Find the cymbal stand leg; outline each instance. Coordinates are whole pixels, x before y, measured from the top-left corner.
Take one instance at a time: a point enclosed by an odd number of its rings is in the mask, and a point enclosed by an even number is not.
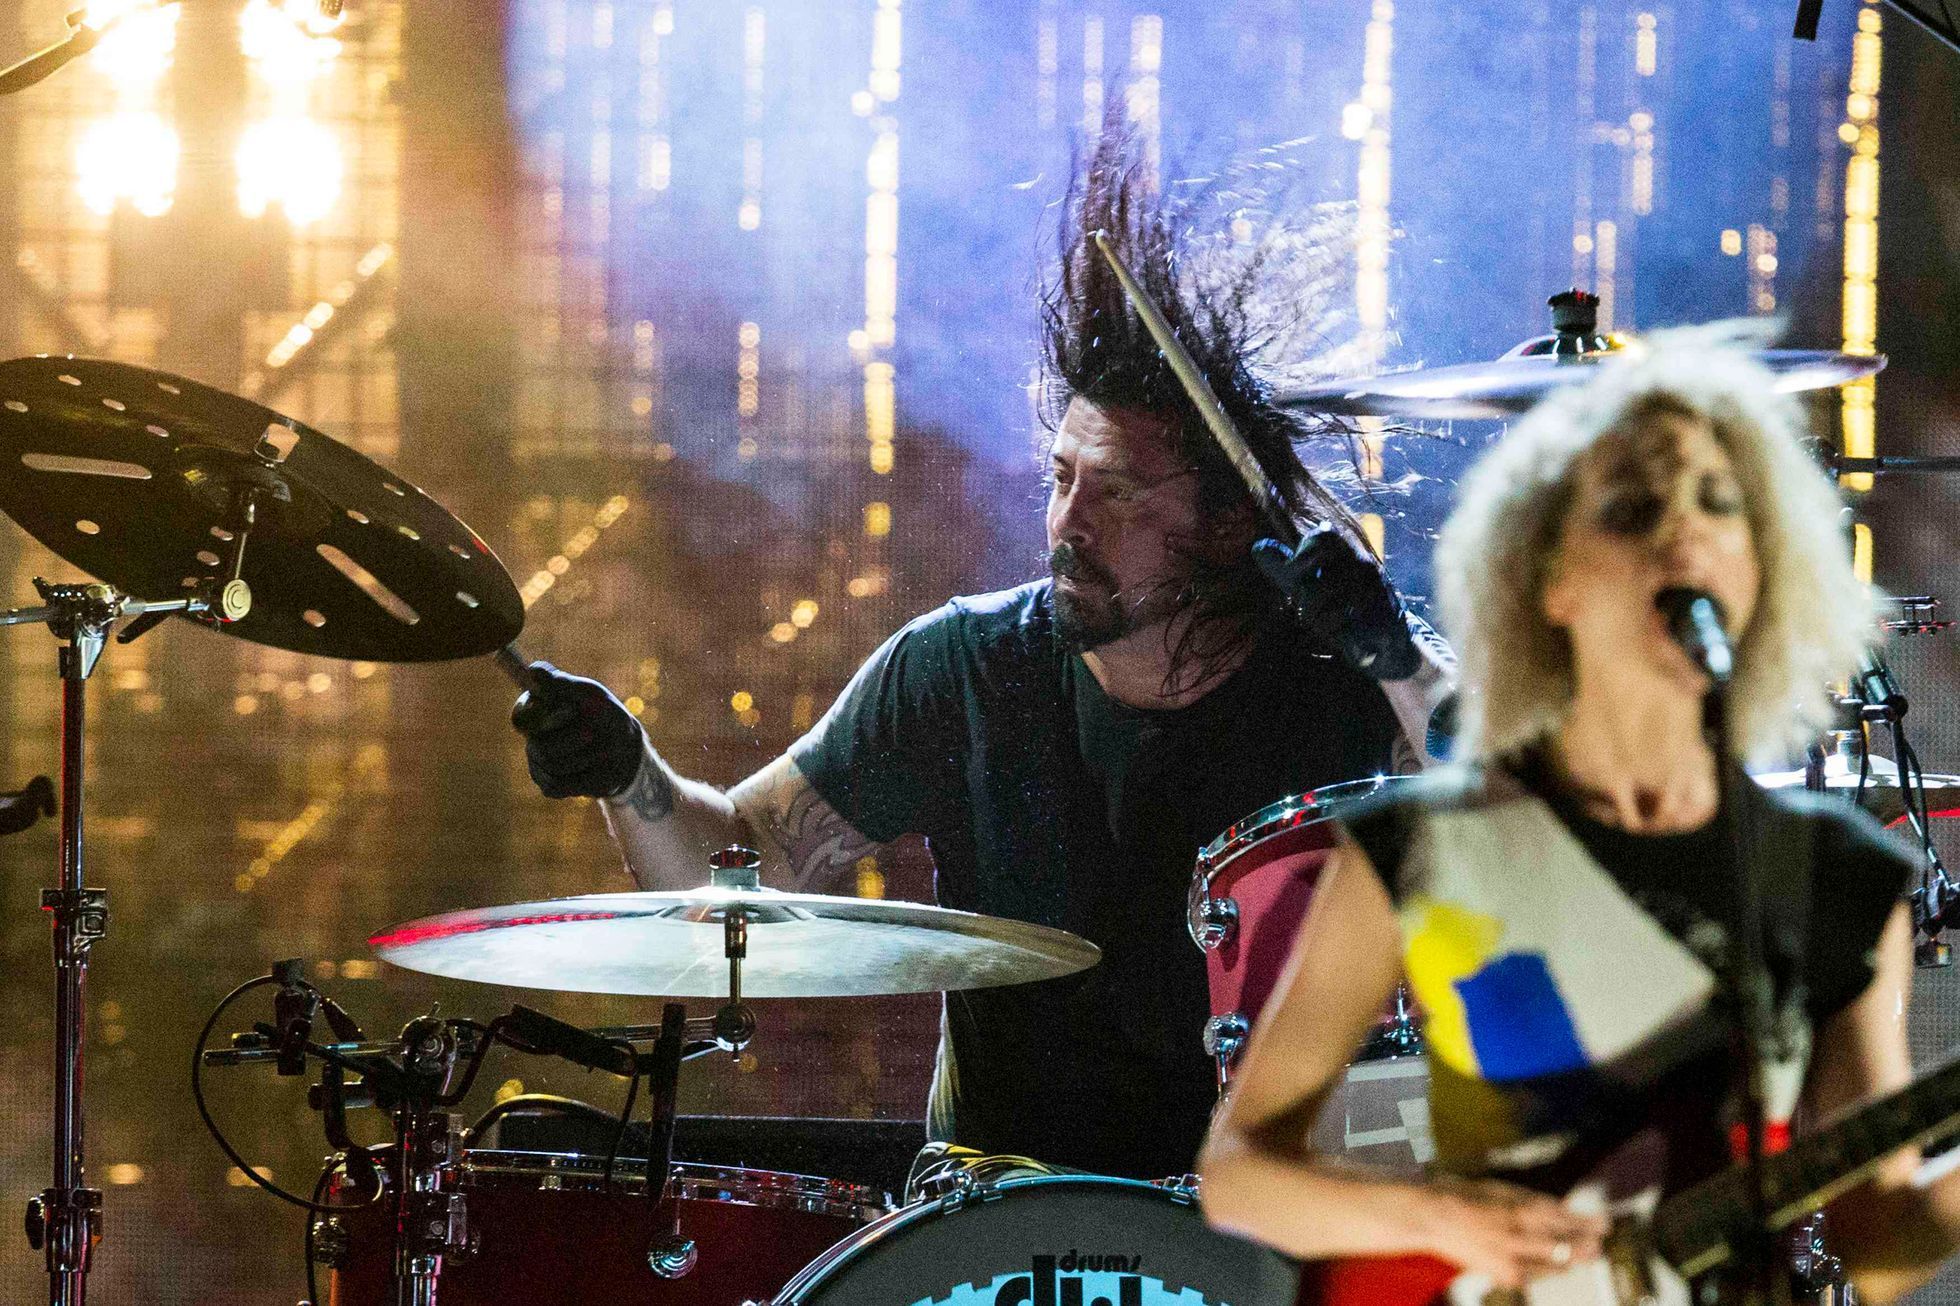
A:
[[[673,1144],[678,1104],[678,1077],[686,1041],[687,1023],[685,1007],[677,1002],[665,1004],[660,1033],[654,1046],[648,1071],[651,1108],[647,1164],[647,1197],[654,1231],[647,1252],[648,1267],[661,1279],[681,1278],[691,1271],[699,1259],[696,1241],[684,1234],[680,1225],[680,1193],[675,1192],[671,1220],[663,1227],[662,1214],[673,1164]]]

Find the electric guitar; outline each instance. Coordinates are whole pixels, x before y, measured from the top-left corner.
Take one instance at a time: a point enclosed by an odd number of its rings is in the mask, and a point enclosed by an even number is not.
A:
[[[1463,1273],[1442,1259],[1424,1255],[1345,1258],[1307,1265],[1298,1306],[1607,1306],[1690,1306],[1689,1282],[1722,1269],[1735,1259],[1737,1239],[1750,1223],[1746,1172],[1737,1166],[1657,1203],[1652,1196],[1615,1208],[1602,1258],[1537,1280],[1521,1290],[1496,1290],[1487,1278]],[[1885,1158],[1904,1147],[1932,1142],[1960,1132],[1960,1059],[1955,1059],[1899,1091],[1855,1109],[1829,1127],[1795,1141],[1788,1150],[1766,1159],[1763,1178],[1771,1233],[1781,1231],[1871,1175]]]

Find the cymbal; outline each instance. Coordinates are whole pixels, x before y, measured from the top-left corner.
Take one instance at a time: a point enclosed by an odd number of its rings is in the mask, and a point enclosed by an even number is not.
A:
[[[322,433],[250,401],[178,376],[105,360],[41,356],[0,363],[0,508],[62,559],[140,599],[166,600],[218,575],[241,528],[240,498],[250,491],[255,500],[241,574],[253,591],[249,615],[217,628],[252,642],[331,657],[380,661],[429,661],[481,655],[509,644],[524,624],[522,602],[502,563],[479,536],[407,481]]]
[[[1905,799],[1895,764],[1885,758],[1873,755],[1871,770],[1859,802],[1883,823],[1890,824],[1904,818],[1906,811]],[[1960,775],[1923,773],[1926,808],[1935,816],[1960,807]],[[1838,754],[1826,757],[1825,784],[1827,791],[1848,798],[1858,789],[1858,773],[1854,760]],[[1757,773],[1753,777],[1768,789],[1795,789],[1804,787],[1805,771],[1798,770]]]
[[[1337,415],[1437,420],[1502,420],[1521,414],[1551,392],[1590,378],[1593,367],[1623,350],[1607,349],[1557,357],[1550,352],[1512,353],[1496,360],[1343,379],[1274,396],[1279,405]],[[1884,356],[1860,356],[1825,351],[1776,349],[1752,351],[1753,358],[1776,375],[1778,389],[1786,393],[1837,386],[1876,373],[1886,365]],[[1539,348],[1539,341],[1520,346],[1521,351]]]
[[[732,907],[748,914],[747,955],[741,971],[744,997],[824,997],[916,993],[989,987],[1062,977],[1096,964],[1102,954],[1095,944],[1058,929],[922,904],[711,886],[685,892],[600,894],[443,913],[396,926],[368,939],[378,956],[396,965],[435,975],[522,987],[610,994],[715,997],[728,993],[723,921]]]

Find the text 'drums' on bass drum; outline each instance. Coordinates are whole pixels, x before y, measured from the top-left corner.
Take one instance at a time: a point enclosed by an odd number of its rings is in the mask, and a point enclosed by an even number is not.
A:
[[[1189,1190],[1124,1179],[1073,1175],[1026,1178],[979,1186],[913,1204],[855,1233],[805,1269],[771,1303],[779,1306],[1293,1306],[1300,1276],[1296,1263],[1270,1251],[1209,1229]]]

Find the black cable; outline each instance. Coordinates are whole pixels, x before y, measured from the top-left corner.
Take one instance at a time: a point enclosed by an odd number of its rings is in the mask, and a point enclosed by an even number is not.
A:
[[[522,1093],[494,1104],[485,1110],[463,1134],[462,1145],[466,1148],[475,1146],[490,1127],[507,1115],[526,1109],[537,1108],[571,1116],[580,1116],[610,1126],[617,1124],[617,1114],[575,1098],[545,1093]]]
[[[225,1156],[256,1185],[283,1201],[313,1213],[320,1213],[344,1208],[321,1205],[292,1193],[260,1175],[232,1146],[219,1128],[207,1106],[201,1084],[202,1057],[210,1037],[225,1012],[234,1001],[253,989],[279,983],[277,977],[266,975],[256,977],[239,985],[223,998],[202,1028],[193,1051],[191,1066],[191,1090],[194,1104],[205,1127]]]
[[[601,1193],[611,1190],[613,1173],[625,1134],[629,1126],[639,1087],[640,1073],[637,1053],[630,1042],[622,1039],[608,1040],[615,1046],[624,1048],[629,1060],[629,1083],[626,1098],[602,1173]],[[650,1186],[655,1182],[652,1173],[653,1160],[649,1155],[647,1181]]]

